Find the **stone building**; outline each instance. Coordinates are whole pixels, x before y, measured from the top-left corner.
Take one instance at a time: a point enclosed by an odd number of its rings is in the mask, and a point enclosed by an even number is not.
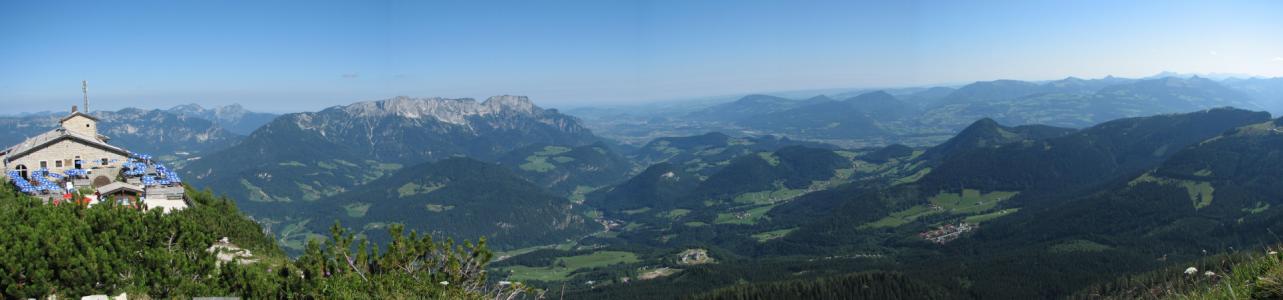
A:
[[[44,169],[52,173],[60,173],[72,169],[82,169],[88,171],[88,180],[76,184],[81,185],[103,186],[115,181],[129,155],[127,150],[108,144],[109,138],[98,133],[98,119],[85,113],[77,111],[74,105],[70,114],[60,120],[60,127],[27,139],[21,143],[0,151],[0,159],[6,172],[15,171],[24,179],[28,179],[32,171]]]

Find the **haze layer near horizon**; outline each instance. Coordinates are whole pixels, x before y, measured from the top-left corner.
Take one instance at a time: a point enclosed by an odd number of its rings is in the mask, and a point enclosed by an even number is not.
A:
[[[1283,3],[1275,1],[1060,1],[894,1],[890,2],[800,1],[267,1],[44,2],[0,2],[0,102],[6,112],[62,110],[80,99],[80,80],[88,80],[95,108],[162,107],[195,102],[206,106],[240,103],[256,111],[300,111],[398,95],[482,98],[502,94],[525,94],[544,106],[631,103],[675,98],[770,91],[849,87],[909,86],[997,79],[1049,79],[1066,77],[1143,76],[1165,71],[1283,76]]]

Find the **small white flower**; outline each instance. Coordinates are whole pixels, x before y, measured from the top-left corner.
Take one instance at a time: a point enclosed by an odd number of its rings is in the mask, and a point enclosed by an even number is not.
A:
[[[442,281],[440,282],[439,283],[439,284],[445,286],[449,284],[449,282],[447,281]]]
[[[1266,254],[1271,255],[1276,255],[1279,253],[1276,251],[1270,251]]]
[[[1216,276],[1216,273],[1215,273],[1211,271],[1207,271],[1203,274],[1208,277]]]
[[[1185,274],[1190,275],[1196,274],[1198,271],[1198,269],[1194,267],[1188,267],[1184,272]]]

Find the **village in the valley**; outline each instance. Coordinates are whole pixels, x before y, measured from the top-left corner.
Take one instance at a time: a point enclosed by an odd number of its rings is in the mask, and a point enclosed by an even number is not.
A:
[[[918,236],[928,241],[938,244],[945,244],[954,240],[960,237],[965,233],[975,230],[978,226],[965,222],[960,222],[956,224],[947,223],[935,229],[925,231],[918,234]]]
[[[50,204],[72,203],[89,206],[112,202],[145,210],[161,209],[166,212],[186,209],[189,205],[181,179],[177,173],[154,160],[151,156],[132,152],[109,143],[110,138],[98,132],[98,119],[89,113],[87,89],[82,110],[73,105],[68,115],[60,119],[59,126],[47,132],[26,138],[23,142],[0,150],[0,159],[3,163],[5,177],[21,192],[44,200]]]

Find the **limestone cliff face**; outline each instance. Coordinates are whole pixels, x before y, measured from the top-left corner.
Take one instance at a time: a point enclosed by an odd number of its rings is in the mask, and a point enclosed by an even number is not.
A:
[[[436,97],[430,98],[413,98],[402,96],[384,100],[360,102],[327,110],[339,110],[353,117],[368,118],[378,118],[390,116],[394,116],[412,119],[433,118],[441,122],[460,125],[467,125],[471,117],[499,116],[506,117],[537,117],[556,112],[550,112],[536,106],[525,96],[504,95],[491,97],[482,103],[470,98],[449,99]]]
[[[535,143],[568,144],[574,145],[591,143],[597,138],[575,118],[552,110],[541,109],[524,96],[496,96],[480,102],[467,98],[458,99],[398,97],[384,100],[360,102],[349,105],[332,107],[315,113],[301,113],[284,115],[250,138],[266,138],[284,132],[300,131],[312,133],[330,142],[337,143],[379,160],[414,162],[434,160],[454,155],[464,155],[488,160],[509,151]]]

